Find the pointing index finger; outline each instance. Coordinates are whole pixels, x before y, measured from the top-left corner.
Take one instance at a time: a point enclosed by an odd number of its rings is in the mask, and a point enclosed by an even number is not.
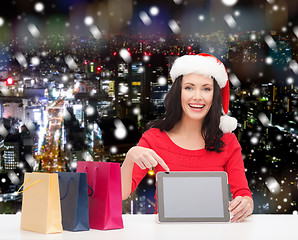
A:
[[[154,152],[154,157],[155,159],[164,169],[165,170],[168,172],[170,171],[169,167],[168,167],[162,158],[160,157]]]

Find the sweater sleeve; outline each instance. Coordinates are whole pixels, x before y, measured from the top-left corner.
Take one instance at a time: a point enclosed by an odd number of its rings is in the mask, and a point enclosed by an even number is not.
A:
[[[134,164],[132,175],[132,180],[131,193],[133,193],[137,187],[138,185],[141,181],[146,175],[148,173],[148,169],[144,169],[144,170],[140,168],[137,164]],[[139,141],[138,146],[148,148],[152,149],[151,148],[151,146],[149,142],[147,137],[148,133],[145,132],[142,137],[141,137]]]
[[[231,192],[234,198],[238,196],[248,196],[252,198],[252,195],[250,190],[248,186],[248,183],[246,178],[244,164],[241,151],[241,147],[235,135],[236,134],[230,134],[229,138],[232,139],[226,143],[227,145],[227,161],[225,165],[225,171],[226,171],[228,175],[228,179],[230,187]]]

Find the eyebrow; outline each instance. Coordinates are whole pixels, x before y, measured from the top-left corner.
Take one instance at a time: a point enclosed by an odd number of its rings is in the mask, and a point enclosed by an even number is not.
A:
[[[189,85],[195,86],[195,84],[188,82],[187,82],[182,85],[184,85],[191,84]],[[212,87],[214,86],[211,84],[207,84],[209,83],[201,85],[204,86],[208,86],[208,85]]]

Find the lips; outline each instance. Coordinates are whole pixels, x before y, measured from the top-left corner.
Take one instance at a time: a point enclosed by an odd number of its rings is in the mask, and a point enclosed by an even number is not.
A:
[[[191,108],[196,109],[203,109],[205,105],[203,104],[188,104]]]

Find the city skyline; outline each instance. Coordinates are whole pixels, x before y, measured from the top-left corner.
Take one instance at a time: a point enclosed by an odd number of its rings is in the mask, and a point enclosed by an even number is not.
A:
[[[164,111],[163,100],[172,83],[168,73],[175,58],[184,55],[206,52],[214,55],[226,64],[231,84],[230,113],[238,119],[238,127],[235,132],[242,149],[247,178],[255,200],[255,213],[297,213],[298,189],[297,162],[298,120],[298,38],[297,23],[293,1],[278,2],[272,1],[255,2],[250,5],[241,1],[230,7],[219,2],[220,11],[216,11],[214,1],[171,1],[171,6],[145,1],[130,1],[129,12],[114,6],[118,1],[110,1],[111,9],[107,8],[109,1],[70,1],[61,6],[60,0],[49,3],[30,1],[25,7],[19,0],[6,3],[10,10],[5,13],[0,12],[0,96],[1,120],[0,129],[1,141],[0,212],[16,212],[18,208],[6,208],[13,199],[19,207],[19,198],[13,194],[21,180],[24,171],[68,171],[76,169],[76,160],[113,161],[122,162],[128,149],[137,143],[148,122],[162,115]],[[135,194],[123,203],[125,212],[150,213],[154,208],[154,173],[150,170]],[[249,11],[257,12],[255,20],[248,24]]]

